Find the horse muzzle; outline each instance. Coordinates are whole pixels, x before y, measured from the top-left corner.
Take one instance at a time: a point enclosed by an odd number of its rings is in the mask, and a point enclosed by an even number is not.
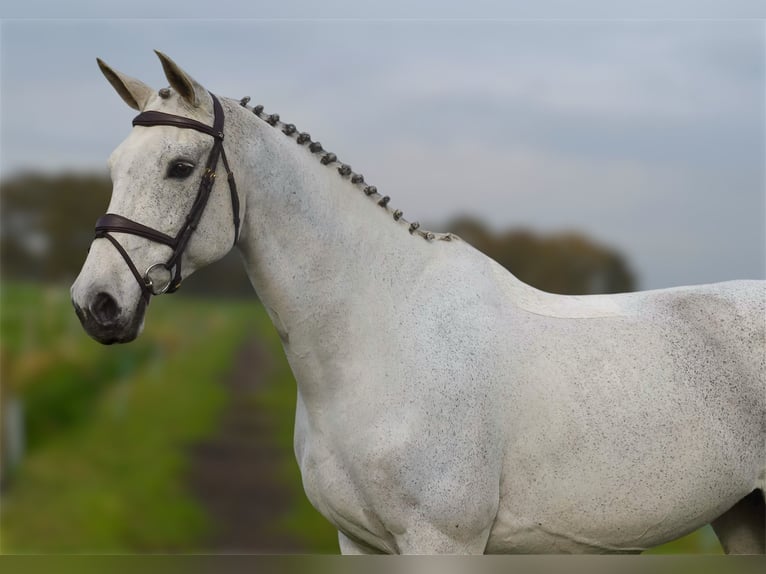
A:
[[[73,294],[72,301],[76,313],[85,331],[94,339],[102,344],[109,345],[116,343],[126,343],[135,339],[141,331],[147,302],[143,297],[139,300],[138,308],[129,310],[123,309],[114,297],[105,291],[100,291],[91,295],[87,295],[79,302]]]

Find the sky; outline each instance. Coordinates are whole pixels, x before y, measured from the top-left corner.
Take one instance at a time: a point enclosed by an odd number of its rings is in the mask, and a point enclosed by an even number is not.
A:
[[[495,16],[489,2],[461,3],[425,3],[419,12],[403,2],[386,3],[389,13],[336,2],[259,5],[216,2],[217,20],[206,17],[210,2],[180,20],[165,1],[155,9],[144,0],[129,3],[143,18],[128,18],[123,3],[110,14],[90,0],[67,3],[66,15],[58,3],[31,0],[3,7],[0,28],[0,168],[4,177],[26,170],[103,170],[110,151],[127,135],[133,114],[99,73],[95,57],[157,88],[167,85],[153,49],[163,50],[215,94],[239,98],[246,95],[318,139],[384,193],[408,217],[440,230],[455,215],[472,214],[499,230],[522,227],[542,233],[576,230],[624,254],[644,289],[765,276],[766,246],[765,144],[766,122],[766,26],[748,2],[730,3],[730,14],[686,8],[668,16],[615,13],[596,2],[592,11],[568,12],[556,2],[542,2],[551,12]]]

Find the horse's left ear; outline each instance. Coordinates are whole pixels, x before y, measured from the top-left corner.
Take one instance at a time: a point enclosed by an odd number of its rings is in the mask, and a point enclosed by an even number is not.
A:
[[[176,90],[179,94],[187,103],[193,107],[198,107],[202,102],[206,101],[207,90],[203,87],[184,71],[171,59],[166,55],[156,49],[155,51],[161,62],[166,77],[171,87]]]

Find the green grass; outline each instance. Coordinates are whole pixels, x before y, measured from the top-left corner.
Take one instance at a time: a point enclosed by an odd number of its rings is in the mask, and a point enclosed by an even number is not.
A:
[[[303,541],[309,551],[338,553],[336,530],[307,502],[292,449],[296,386],[274,329],[260,304],[159,297],[148,309],[145,333],[128,345],[105,347],[87,338],[78,323],[64,289],[20,284],[3,284],[1,293],[0,324],[3,358],[3,391],[23,398],[30,447],[2,499],[0,530],[3,552],[42,553],[67,552],[81,553],[194,552],[213,526],[186,486],[187,446],[214,433],[218,417],[227,398],[221,382],[244,338],[259,335],[273,361],[266,381],[254,400],[254,411],[275,421],[276,432],[272,439],[289,454],[283,467],[272,470],[292,494],[288,513],[273,527]]]
[[[710,525],[708,525],[690,534],[676,540],[648,550],[642,554],[723,554],[723,551]]]
[[[44,295],[45,291],[29,286],[3,286],[2,329],[5,362],[12,373],[33,373],[23,381],[11,381],[8,386],[23,398],[28,417],[37,431],[26,457],[11,478],[11,486],[2,499],[2,551],[7,552],[88,552],[92,553],[190,551],[209,526],[205,515],[184,484],[187,445],[211,433],[227,395],[218,382],[225,373],[249,324],[260,310],[256,304],[219,303],[185,299],[157,300],[149,311],[145,333],[132,345],[105,348],[88,339],[76,324],[74,329],[65,322],[76,320],[66,297]],[[19,369],[26,356],[40,354],[38,367]],[[36,329],[33,346],[24,341],[25,330]],[[50,316],[58,327],[42,325]],[[41,312],[41,305],[47,296],[50,300]]]
[[[339,553],[337,530],[320,514],[314,509],[305,495],[298,466],[292,453],[297,390],[295,381],[286,359],[276,332],[265,312],[254,325],[268,354],[273,360],[267,379],[255,397],[255,407],[270,414],[270,419],[274,421],[275,432],[274,439],[278,447],[291,453],[284,466],[276,471],[282,481],[292,492],[290,508],[275,527],[302,541],[314,553],[328,553],[335,554]]]

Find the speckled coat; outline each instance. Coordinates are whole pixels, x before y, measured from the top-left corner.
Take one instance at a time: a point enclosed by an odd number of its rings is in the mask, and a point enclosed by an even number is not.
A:
[[[464,553],[634,552],[668,541],[712,521],[726,549],[732,552],[763,552],[763,490],[766,485],[766,287],[764,282],[746,281],[619,295],[570,297],[547,294],[521,283],[503,268],[452,234],[431,234],[410,223],[357,174],[275,116],[223,98],[226,120],[224,145],[237,179],[243,218],[239,248],[253,284],[280,335],[298,385],[295,448],[308,498],[338,529],[343,552]],[[210,137],[188,130],[157,126],[135,128],[110,158],[114,189],[110,210],[172,234],[190,208],[200,172],[182,180],[167,177],[168,166],[180,158],[199,164],[211,146]],[[96,240],[71,293],[86,330],[97,340],[126,342],[138,335],[144,320],[139,288],[118,253],[108,242]],[[102,69],[124,100],[137,110],[156,109],[212,123],[210,96],[166,56],[159,54],[172,90],[163,94],[104,65]],[[230,247],[232,211],[224,181],[219,181],[184,258],[184,276],[224,255]],[[168,247],[126,234],[119,239],[141,269],[168,258]],[[99,304],[108,295],[118,310],[107,314]]]

